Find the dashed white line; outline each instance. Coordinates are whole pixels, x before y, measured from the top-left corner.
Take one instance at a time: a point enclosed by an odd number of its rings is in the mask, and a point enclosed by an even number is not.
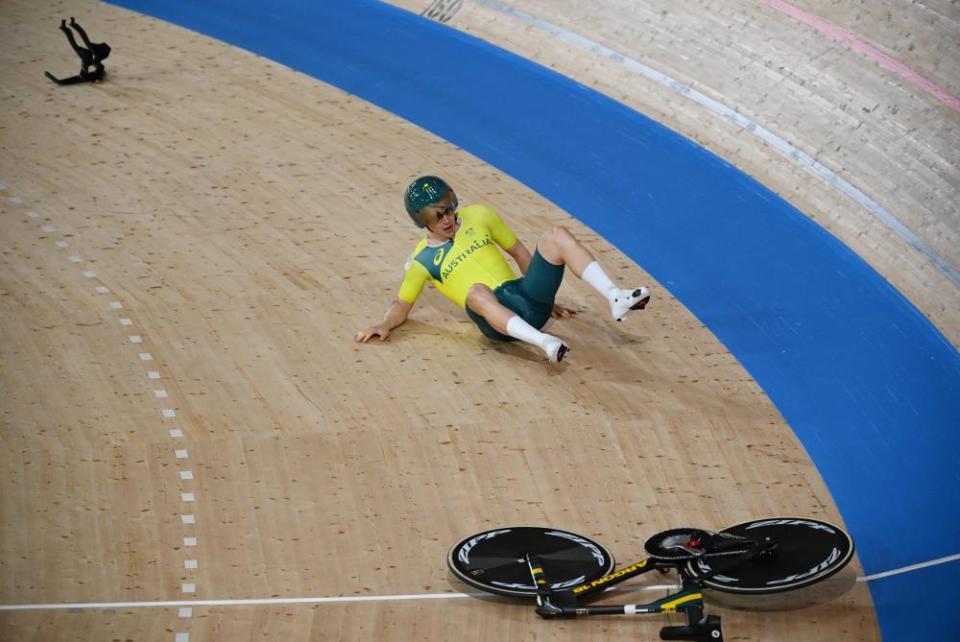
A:
[[[182,582],[181,591],[186,594],[196,593],[196,584],[192,582]],[[186,525],[196,524],[196,516],[191,513],[181,514],[181,522]],[[194,614],[191,606],[180,607],[178,614],[180,618],[190,618]],[[184,561],[184,569],[195,569],[199,568],[199,561],[193,557]],[[189,632],[175,632],[174,637],[175,642],[189,642]],[[189,459],[189,452],[185,449],[174,449],[175,459]],[[168,399],[168,392],[162,388],[152,390],[156,399]],[[192,547],[197,545],[197,537],[183,537],[184,547]],[[41,227],[42,232],[49,234],[56,232],[56,226],[45,222]],[[177,439],[184,437],[180,428],[173,428],[169,430],[170,438]],[[181,480],[193,480],[193,471],[186,470],[178,472]],[[127,335],[130,343],[138,345],[143,343],[143,337],[139,335]],[[68,260],[75,264],[84,263],[85,259],[77,254],[68,255]],[[55,247],[66,250],[70,245],[65,239],[54,240]],[[182,492],[181,499],[185,502],[194,502],[195,498],[193,492]],[[148,352],[139,352],[139,359],[144,362],[153,361],[153,355]],[[161,412],[166,419],[176,417],[175,409],[165,408]],[[110,294],[110,289],[103,285],[96,285],[95,292],[101,295]],[[121,310],[125,307],[121,301],[109,301],[109,307],[114,310]],[[158,370],[150,370],[146,373],[149,379],[154,380],[162,378]],[[82,270],[82,274],[85,278],[92,279],[98,277],[94,270]],[[125,327],[133,325],[132,319],[122,316],[118,322]],[[19,205],[24,201],[16,195],[6,199],[11,203]],[[41,214],[31,210],[25,213],[29,219],[39,219]],[[14,610],[22,610],[25,605],[0,605],[3,610],[12,610],[6,607],[12,606]],[[0,182],[0,189],[6,190],[7,184]]]

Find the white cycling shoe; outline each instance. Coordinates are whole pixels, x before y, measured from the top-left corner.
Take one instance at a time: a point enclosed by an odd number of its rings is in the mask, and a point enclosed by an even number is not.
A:
[[[547,358],[552,363],[558,363],[563,360],[569,351],[569,347],[563,341],[558,338],[550,336],[544,343],[543,348]]]
[[[639,287],[634,289],[617,289],[610,298],[611,312],[614,319],[619,322],[632,310],[640,310],[645,308],[650,299],[650,295],[649,290],[645,287]]]

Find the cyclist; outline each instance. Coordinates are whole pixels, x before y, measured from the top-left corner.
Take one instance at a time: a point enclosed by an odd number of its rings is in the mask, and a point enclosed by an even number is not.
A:
[[[614,320],[621,321],[630,310],[644,309],[650,298],[648,288],[619,289],[594,258],[566,228],[556,226],[541,237],[532,256],[494,209],[478,204],[460,208],[455,192],[445,181],[435,176],[423,176],[411,182],[405,193],[405,209],[416,225],[427,230],[427,234],[416,246],[405,265],[405,276],[398,293],[382,321],[355,334],[355,342],[366,342],[374,336],[386,341],[391,331],[405,321],[428,280],[442,293],[463,308],[485,336],[498,341],[520,340],[540,348],[550,362],[560,362],[569,350],[567,344],[557,337],[539,331],[550,317],[570,318],[575,312],[554,303],[566,266],[606,297]],[[506,261],[500,248],[513,258],[523,276],[518,278]]]

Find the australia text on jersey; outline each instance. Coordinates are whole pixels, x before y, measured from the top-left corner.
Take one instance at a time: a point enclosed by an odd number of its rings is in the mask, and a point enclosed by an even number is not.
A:
[[[489,236],[485,236],[483,239],[477,240],[459,254],[452,258],[442,271],[441,279],[444,280],[452,274],[453,270],[467,257],[477,250],[492,244],[492,241]]]

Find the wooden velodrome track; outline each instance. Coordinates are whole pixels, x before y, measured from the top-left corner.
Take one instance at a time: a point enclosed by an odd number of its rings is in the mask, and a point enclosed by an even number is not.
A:
[[[517,182],[420,129],[302,74],[177,27],[100,3],[7,1],[0,5],[3,80],[0,166],[3,264],[0,347],[3,405],[0,511],[0,604],[410,595],[463,592],[442,563],[449,545],[464,534],[508,523],[543,523],[594,536],[626,562],[653,531],[688,523],[717,528],[757,516],[794,513],[841,521],[817,471],[775,408],[723,346],[657,283],[602,239]],[[380,314],[399,283],[403,259],[418,236],[400,209],[400,190],[413,175],[442,170],[465,202],[483,201],[499,209],[529,245],[551,224],[567,224],[621,281],[653,284],[655,304],[623,325],[612,323],[595,293],[568,277],[559,299],[581,313],[561,326],[574,345],[569,363],[553,368],[522,346],[493,346],[435,292],[426,291],[410,321],[385,344],[358,346],[349,337]],[[563,640],[654,639],[664,618],[543,623],[526,606],[461,598],[236,606],[17,611],[0,613],[2,640],[355,640]],[[621,69],[568,50],[482,6],[467,3],[451,24],[553,66],[660,119],[742,166],[834,232],[904,292],[956,345],[960,334],[958,290],[921,255],[859,208],[767,149],[652,85],[623,81]],[[926,242],[957,264],[956,173],[957,130],[929,118],[932,102],[891,83],[883,92],[914,134],[898,136],[851,97],[856,88],[822,88],[817,100],[798,105],[799,83],[783,82],[784,94],[760,102],[757,119],[824,134],[812,145],[842,147],[864,136],[876,153],[832,159],[858,176]],[[868,592],[861,583],[837,599],[801,610],[760,612],[721,608],[729,640],[879,640]],[[633,43],[641,55],[690,74],[711,43],[659,33],[664,42],[623,31],[621,3],[610,1],[579,17],[572,3],[512,3],[558,23],[576,23],[596,41]],[[678,9],[676,33],[703,33],[701,19],[757,24],[756,38],[701,71],[731,103],[742,101],[756,89],[732,72],[739,56],[772,45],[762,24],[775,16],[746,2],[727,15]],[[71,14],[114,47],[108,82],[92,87],[56,89],[41,72],[73,73],[75,63],[55,26]],[[917,28],[902,50],[911,62],[957,92],[957,70],[937,29]],[[866,61],[830,47],[807,55],[811,77],[819,64],[849,66],[848,75],[881,83]],[[890,34],[883,1],[850,23],[864,34]],[[863,125],[827,127],[850,99]],[[813,1],[809,8],[842,23],[844,10]],[[901,9],[908,24],[925,25],[916,9]],[[400,2],[418,12],[427,3]]]

